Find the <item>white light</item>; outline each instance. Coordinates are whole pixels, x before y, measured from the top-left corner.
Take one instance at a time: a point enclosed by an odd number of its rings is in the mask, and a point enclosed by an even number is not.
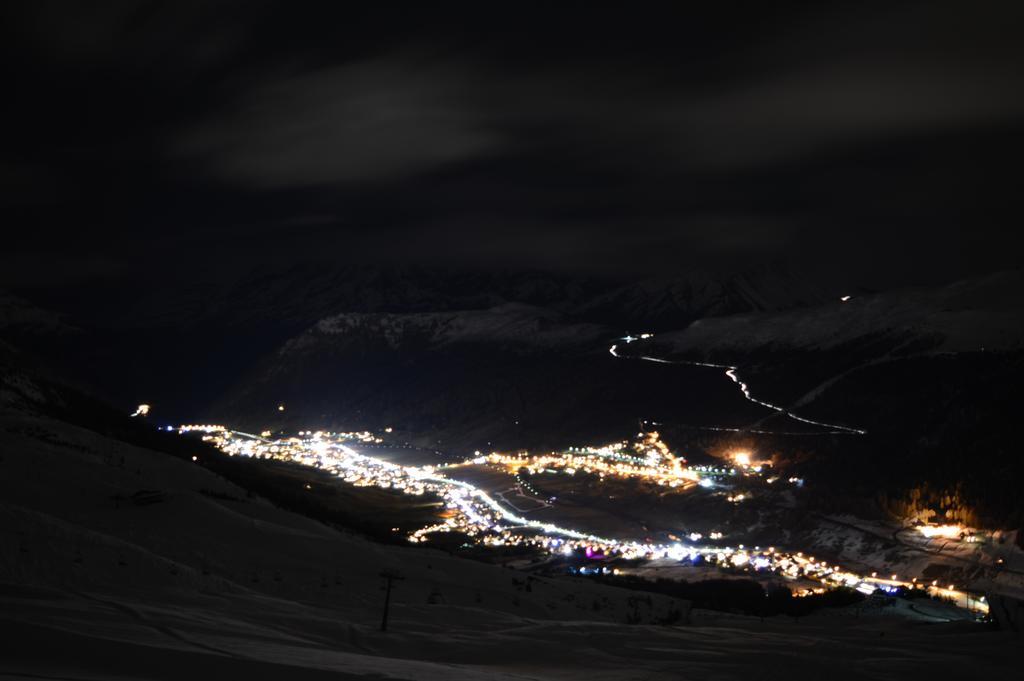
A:
[[[521,452],[510,456],[494,452],[458,464],[404,466],[362,454],[344,443],[381,441],[366,431],[344,433],[301,431],[302,437],[284,437],[274,440],[268,431],[259,436],[212,425],[180,426],[179,433],[198,432],[227,454],[294,462],[315,466],[355,486],[394,489],[412,495],[436,494],[444,507],[453,511],[443,522],[416,530],[407,537],[411,543],[424,542],[430,533],[460,531],[484,546],[532,546],[568,556],[583,546],[610,557],[643,560],[666,558],[678,560],[703,556],[713,563],[777,570],[795,578],[802,574],[829,584],[858,584],[863,578],[798,555],[770,550],[764,554],[755,546],[753,555],[740,544],[737,549],[690,546],[604,538],[550,523],[531,520],[509,509],[504,497],[501,502],[470,483],[446,477],[447,470],[476,463],[508,468],[509,476],[525,465],[530,471],[570,475],[578,471],[601,476],[634,476],[654,480],[663,485],[698,484],[709,488],[714,481],[699,476],[698,469],[686,466],[683,458],[672,453],[653,431],[639,434],[642,441],[631,448],[627,441],[599,447],[580,447],[539,456]],[[694,544],[704,538],[698,532],[690,532],[686,535]],[[711,532],[709,540],[722,539],[722,532]],[[735,502],[748,497],[749,492],[731,497]]]
[[[920,534],[928,538],[936,537],[951,538],[958,538],[964,532],[964,528],[958,525],[945,525],[939,526],[925,525],[917,528]]]

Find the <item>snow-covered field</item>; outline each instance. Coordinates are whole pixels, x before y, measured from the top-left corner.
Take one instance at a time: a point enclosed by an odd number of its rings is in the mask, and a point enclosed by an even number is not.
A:
[[[971,623],[924,624],[900,617],[870,617],[847,611],[794,620],[753,618],[697,611],[680,627],[648,624],[685,605],[657,595],[639,594],[574,578],[534,578],[517,571],[451,557],[435,550],[377,544],[278,508],[213,475],[199,464],[136,447],[22,409],[4,408],[0,422],[0,674],[12,678],[291,678],[504,679],[917,678],[978,678],[1006,672],[1021,640]],[[402,574],[393,591],[389,632],[380,632],[384,570]],[[640,625],[625,624],[631,613],[639,613]]]

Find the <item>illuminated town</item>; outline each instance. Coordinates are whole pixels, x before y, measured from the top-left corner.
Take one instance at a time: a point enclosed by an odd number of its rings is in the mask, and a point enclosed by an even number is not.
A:
[[[482,489],[450,476],[460,468],[483,465],[500,468],[517,479],[520,469],[568,475],[587,472],[600,480],[613,477],[638,479],[669,488],[712,487],[723,476],[757,476],[769,485],[779,479],[768,475],[770,464],[754,461],[749,451],[732,452],[730,467],[688,466],[684,458],[672,453],[656,432],[641,432],[633,443],[621,442],[599,447],[573,447],[564,452],[540,455],[485,453],[458,463],[420,466],[400,465],[357,451],[360,445],[381,443],[383,439],[369,432],[300,431],[296,436],[274,439],[267,430],[258,435],[232,430],[220,425],[183,425],[176,429],[180,434],[197,433],[228,455],[292,462],[325,471],[349,484],[395,490],[412,495],[436,494],[447,510],[444,521],[417,529],[407,535],[410,543],[424,543],[434,533],[460,532],[482,546],[527,546],[552,556],[582,554],[589,558],[705,563],[726,570],[773,574],[793,583],[793,594],[802,596],[840,587],[851,588],[869,596],[877,591],[893,593],[901,589],[920,589],[973,611],[987,613],[986,599],[957,589],[956,585],[890,575],[861,575],[802,552],[790,552],[771,547],[717,544],[727,538],[717,531],[705,537],[716,544],[705,543],[702,533],[682,531],[687,540],[669,543],[610,538],[524,517]],[[962,531],[959,526],[920,527],[922,535],[958,536]],[[747,493],[729,494],[727,500],[735,504],[749,497]],[[789,478],[789,484],[803,484],[799,478]],[[619,573],[606,567],[595,569]]]
[[[7,71],[0,176],[7,228],[0,268],[0,679],[288,681],[758,681],[1000,680],[1022,667],[1024,635],[1024,474],[1019,397],[1024,380],[1024,238],[1018,180],[1024,147],[1024,2],[494,3],[195,2],[30,0],[3,4]]]

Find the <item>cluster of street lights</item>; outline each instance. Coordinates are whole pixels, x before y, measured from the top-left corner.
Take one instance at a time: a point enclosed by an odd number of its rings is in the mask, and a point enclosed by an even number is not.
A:
[[[181,433],[201,432],[204,438],[229,455],[282,460],[315,467],[328,472],[353,485],[391,489],[414,495],[433,494],[439,496],[446,509],[444,521],[412,531],[407,538],[412,543],[426,542],[435,533],[460,532],[484,546],[530,546],[556,556],[580,554],[597,559],[656,560],[703,562],[733,569],[776,573],[788,579],[819,582],[822,588],[850,587],[869,594],[880,588],[915,587],[918,583],[861,576],[799,553],[780,552],[773,547],[729,547],[689,544],[679,541],[664,543],[608,538],[522,517],[506,508],[486,492],[466,482],[445,476],[446,468],[483,463],[496,463],[517,471],[521,467],[539,470],[560,466],[567,473],[578,469],[605,475],[644,476],[663,484],[692,484],[701,478],[698,472],[683,465],[686,461],[667,452],[656,433],[643,436],[638,447],[625,447],[623,442],[599,448],[575,448],[561,455],[528,456],[494,454],[476,457],[454,466],[404,466],[360,453],[347,444],[369,441],[363,433],[301,432],[299,436],[275,439],[231,430],[217,425],[191,425],[178,428]],[[753,469],[755,463],[738,456],[733,459],[741,469]],[[961,592],[932,585],[941,596],[956,597]],[[704,538],[697,532],[687,537],[694,542]],[[721,533],[711,533],[709,539],[722,539]]]

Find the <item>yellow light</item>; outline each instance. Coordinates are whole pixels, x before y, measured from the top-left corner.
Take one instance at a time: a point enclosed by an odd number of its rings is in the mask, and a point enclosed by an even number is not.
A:
[[[924,525],[917,528],[922,535],[928,538],[939,537],[952,539],[957,538],[963,533],[964,529],[958,525],[944,525],[938,526]]]
[[[750,453],[746,451],[738,451],[733,453],[732,457],[736,464],[744,467],[749,466],[751,462]]]

